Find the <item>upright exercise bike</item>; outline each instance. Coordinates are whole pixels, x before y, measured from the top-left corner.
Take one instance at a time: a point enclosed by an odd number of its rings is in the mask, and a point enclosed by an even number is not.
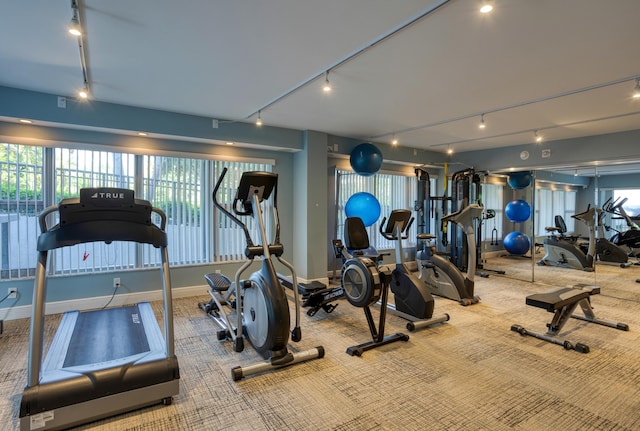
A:
[[[442,218],[443,223],[453,222],[463,230],[467,243],[467,257],[466,274],[462,273],[459,268],[448,259],[433,252],[429,243],[436,235],[424,233],[418,234],[418,249],[416,257],[418,263],[419,277],[433,294],[457,301],[464,306],[478,303],[481,299],[474,294],[474,281],[477,262],[475,233],[473,225],[475,220],[482,216],[483,207],[478,204],[469,204],[463,208]]]
[[[219,340],[233,340],[234,351],[241,352],[244,348],[244,334],[252,345],[267,361],[246,367],[233,367],[231,376],[235,382],[246,376],[324,356],[323,346],[292,354],[288,348],[290,321],[289,305],[286,294],[280,282],[272,261],[273,256],[290,271],[294,285],[293,292],[295,303],[295,325],[291,332],[291,339],[295,342],[301,341],[300,316],[300,303],[295,268],[281,257],[284,251],[279,236],[279,219],[277,209],[277,174],[266,172],[243,172],[232,206],[233,214],[218,202],[217,195],[227,171],[225,167],[215,186],[213,193],[213,204],[232,221],[243,229],[246,241],[245,255],[248,259],[235,273],[234,281],[219,273],[211,273],[204,276],[210,287],[211,301],[198,305],[223,328],[217,334]],[[272,195],[275,220],[275,238],[272,244],[268,244],[261,204]],[[255,244],[247,227],[237,216],[252,216],[256,222],[260,242]],[[257,257],[262,259],[261,269],[252,273],[249,279],[241,279],[242,275]],[[229,316],[235,311],[235,323]]]
[[[409,209],[397,209],[392,211],[386,224],[387,218],[385,217],[380,225],[380,234],[388,240],[395,242],[396,265],[391,274],[390,288],[394,295],[394,302],[392,309],[395,313],[409,321],[407,328],[411,331],[447,321],[451,318],[446,314],[433,318],[434,306],[434,300],[426,286],[409,268],[403,260],[404,252],[402,241],[408,238],[408,232],[414,220]]]

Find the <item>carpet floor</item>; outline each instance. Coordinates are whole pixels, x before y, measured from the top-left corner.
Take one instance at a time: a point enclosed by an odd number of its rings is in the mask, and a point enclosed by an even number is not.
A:
[[[476,279],[476,293],[483,301],[465,308],[453,301],[436,297],[436,314],[448,313],[452,320],[437,326],[410,333],[405,330],[406,321],[389,314],[386,333],[406,332],[410,339],[366,352],[359,358],[345,354],[347,347],[371,340],[363,311],[342,300],[331,315],[321,311],[311,318],[303,313],[303,341],[291,345],[294,351],[323,345],[326,357],[233,382],[231,378],[231,367],[259,362],[259,357],[250,346],[236,354],[230,343],[217,341],[215,322],[207,318],[195,304],[208,299],[205,288],[201,297],[181,298],[174,301],[176,348],[181,370],[180,393],[169,406],[154,406],[77,427],[83,430],[163,431],[178,430],[327,430],[346,431],[381,430],[640,430],[640,283],[640,266],[625,269],[602,265],[594,273],[547,267],[535,273],[543,282],[522,281],[511,277],[526,275],[531,260],[503,258],[492,263],[506,269],[507,274]],[[600,284],[603,293],[592,298],[597,316],[624,322],[631,328],[626,332],[571,319],[563,329],[562,337],[590,345],[591,353],[583,354],[510,331],[512,323],[543,332],[553,315],[525,304],[526,295],[547,290],[552,286],[570,286],[576,283]],[[5,331],[0,337],[0,422],[5,430],[19,430],[18,409],[26,379],[28,319],[5,321]],[[60,316],[47,316],[46,329],[48,340],[53,336]]]

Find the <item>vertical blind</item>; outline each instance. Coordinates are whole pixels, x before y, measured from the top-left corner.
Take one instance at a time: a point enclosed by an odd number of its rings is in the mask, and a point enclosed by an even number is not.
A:
[[[393,209],[406,209],[413,210],[417,196],[416,178],[401,175],[381,174],[365,177],[349,171],[337,170],[336,178],[337,214],[337,238],[344,240],[343,233],[346,218],[345,209],[346,203],[353,194],[360,192],[367,192],[376,197],[380,204],[381,214],[377,222],[367,228],[371,246],[380,249],[387,249],[394,248],[395,244],[380,235],[379,228],[385,216],[387,219]],[[416,223],[413,223],[410,230],[407,245],[415,245],[416,231]]]
[[[215,180],[225,166],[229,169],[218,196],[222,204],[230,208],[242,171],[272,171],[270,163],[231,162],[175,157],[143,155],[69,148],[46,148],[0,143],[0,279],[7,280],[34,276],[37,258],[36,245],[39,234],[38,215],[47,206],[59,203],[62,199],[79,196],[80,189],[90,187],[114,187],[134,190],[136,198],[148,200],[167,215],[168,252],[171,266],[242,260],[246,246],[244,232],[213,206],[211,197]],[[50,254],[50,271],[55,274],[72,274],[133,269],[160,265],[160,258],[152,246],[127,242],[87,243],[58,249]],[[268,233],[273,232],[273,218],[271,205],[267,201],[263,205]],[[254,222],[248,217],[247,224],[252,233],[255,229]],[[49,226],[57,223],[56,216],[51,216]],[[153,221],[159,223],[158,217]]]

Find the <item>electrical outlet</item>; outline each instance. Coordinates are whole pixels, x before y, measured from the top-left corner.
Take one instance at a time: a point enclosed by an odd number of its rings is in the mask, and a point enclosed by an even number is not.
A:
[[[117,277],[113,279],[113,287],[116,288],[120,287],[121,283],[120,278],[117,278]]]
[[[17,297],[18,289],[14,287],[10,287],[9,289],[8,287],[8,299],[16,299]]]

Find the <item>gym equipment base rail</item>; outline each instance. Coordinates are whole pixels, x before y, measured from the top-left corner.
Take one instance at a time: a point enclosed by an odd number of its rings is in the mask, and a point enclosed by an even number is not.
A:
[[[244,366],[236,366],[231,369],[231,376],[234,381],[238,381],[245,377],[292,365],[314,359],[320,359],[324,357],[325,352],[323,346],[317,346],[308,350],[293,353],[289,352],[281,358],[272,358],[252,365]],[[215,306],[215,301],[197,303],[199,307],[221,328],[217,333],[217,337],[218,341],[231,340],[231,335],[228,329],[226,329],[226,322],[231,322],[224,309]],[[217,273],[209,273],[204,276],[210,287],[209,294],[214,300],[214,296],[221,303],[228,303],[227,299],[222,295],[228,291],[231,286],[231,281],[225,275]],[[235,310],[235,300],[228,304]],[[236,331],[236,327],[232,325],[232,330]]]
[[[382,285],[377,283],[376,290],[381,289],[381,294],[379,320],[377,328],[371,312],[370,305],[366,305],[363,307],[369,328],[372,337],[372,341],[366,342],[355,346],[351,346],[346,349],[346,353],[352,356],[356,356],[360,357],[366,351],[385,345],[400,341],[409,341],[409,336],[403,333],[397,333],[386,336],[384,335],[385,331],[386,316],[388,301],[389,282],[391,277],[390,271],[383,267],[379,273]]]
[[[576,343],[556,338],[569,318],[573,318],[625,331],[629,331],[629,326],[625,323],[597,318],[594,313],[590,303],[590,297],[600,293],[600,286],[577,284],[572,287],[564,288],[558,288],[545,292],[530,295],[526,297],[526,304],[544,309],[555,314],[552,321],[547,324],[548,331],[544,333],[531,331],[519,325],[511,325],[511,331],[517,332],[523,336],[532,336],[541,340],[562,346],[567,350],[573,350],[583,353],[587,353],[591,350],[588,345],[580,342]],[[572,314],[579,304],[584,315]]]

